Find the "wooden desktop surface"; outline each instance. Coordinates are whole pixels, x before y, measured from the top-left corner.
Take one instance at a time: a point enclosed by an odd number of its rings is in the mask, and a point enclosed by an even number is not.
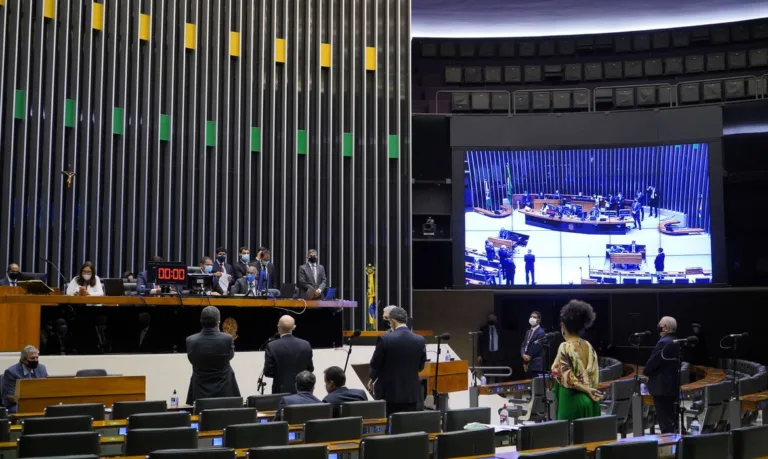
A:
[[[741,411],[756,411],[768,406],[768,391],[764,391],[762,392],[746,395],[740,397],[741,407]]]
[[[141,401],[146,400],[146,376],[108,376],[104,377],[50,378],[30,379],[17,379],[15,392],[17,399],[19,412],[43,412],[47,406],[59,404],[96,403],[102,403],[107,407],[111,407],[114,401]]]
[[[543,214],[539,211],[520,209],[519,212],[522,213],[528,217],[536,218],[543,221],[553,221],[558,222],[598,225],[618,225],[630,223],[633,221],[630,219],[619,220],[618,217],[608,217],[602,216],[596,220],[593,221],[588,219],[583,221],[581,219],[577,218],[557,217],[559,216],[550,217],[549,215]],[[604,217],[605,221],[601,221]]]
[[[387,331],[361,331],[360,337],[367,338],[372,338],[380,336],[387,333]],[[435,336],[433,330],[412,330],[413,333],[424,337],[431,337]],[[349,330],[343,332],[343,337],[349,337],[353,336],[354,332]]]
[[[13,287],[1,286],[0,291],[0,352],[19,351],[27,345],[32,345],[39,348],[41,316],[39,303],[31,305],[15,300],[23,297],[24,291],[21,287]]]
[[[725,374],[723,370],[714,368],[698,366],[692,366],[691,371],[695,373],[698,378],[696,381],[688,384],[682,385],[681,390],[684,395],[703,390],[708,385],[715,384],[721,382],[725,379]],[[648,394],[644,394],[642,397],[644,405],[653,405],[653,397]]]
[[[468,370],[469,368],[467,360],[455,360],[453,361],[440,361],[439,366],[438,391],[441,393],[460,392],[468,389],[469,383]],[[419,377],[423,379],[427,379],[427,395],[431,395],[434,384],[434,379],[436,362],[427,362],[424,369],[419,373]]]
[[[204,307],[209,305],[225,307],[263,307],[306,308],[353,308],[357,306],[357,301],[339,300],[314,300],[310,301],[287,299],[254,299],[243,297],[191,296],[180,297],[176,296],[102,296],[98,297],[84,296],[49,295],[11,295],[0,291],[0,307],[4,304],[23,304],[49,306],[56,306],[61,304],[78,305],[99,304],[105,306],[172,306]],[[36,327],[39,335],[39,321]]]
[[[611,253],[609,257],[612,264],[620,264],[639,265],[643,264],[642,253]]]
[[[479,386],[479,395],[491,395],[526,392],[531,390],[532,379],[524,379],[522,380],[511,381],[499,383],[483,385]],[[597,387],[602,390],[609,389],[613,382],[625,380],[634,378],[636,373],[634,365],[625,364],[623,368],[625,374],[621,377],[614,380],[600,382]],[[553,384],[554,380],[549,375],[547,379],[549,387]]]

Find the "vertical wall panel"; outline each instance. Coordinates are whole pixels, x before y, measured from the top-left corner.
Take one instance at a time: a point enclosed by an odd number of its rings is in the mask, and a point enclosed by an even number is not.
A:
[[[410,199],[410,0],[245,0],[43,0],[37,1],[3,0],[0,11],[0,259],[21,262],[23,271],[48,272],[52,285],[60,282],[39,255],[58,264],[68,279],[86,259],[94,262],[101,278],[143,270],[146,260],[154,254],[193,265],[222,245],[234,256],[241,245],[271,249],[281,282],[293,282],[309,248],[317,248],[330,280],[343,297],[365,302],[367,264],[377,265],[377,298],[383,303],[410,304],[410,280],[409,213]],[[367,319],[362,310],[348,312],[349,327],[361,328]],[[693,179],[680,186],[695,187]]]

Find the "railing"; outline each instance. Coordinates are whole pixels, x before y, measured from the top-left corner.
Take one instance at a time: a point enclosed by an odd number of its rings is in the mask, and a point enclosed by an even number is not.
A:
[[[597,106],[596,94],[597,94],[599,90],[606,89],[610,89],[612,92],[612,96],[614,95],[616,89],[637,88],[642,87],[653,87],[657,89],[661,87],[666,87],[670,89],[670,99],[669,106],[672,107],[673,105],[673,99],[671,96],[671,90],[672,86],[668,83],[651,83],[649,84],[623,85],[617,86],[603,86],[595,88],[593,94],[592,103],[593,111],[595,111]],[[658,105],[657,103],[652,105]]]

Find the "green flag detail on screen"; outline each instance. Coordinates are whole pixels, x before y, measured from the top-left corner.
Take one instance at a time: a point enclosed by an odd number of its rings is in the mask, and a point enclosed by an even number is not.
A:
[[[510,164],[506,163],[507,188],[507,194],[510,202],[511,204],[513,192],[512,186],[512,182],[510,168]]]

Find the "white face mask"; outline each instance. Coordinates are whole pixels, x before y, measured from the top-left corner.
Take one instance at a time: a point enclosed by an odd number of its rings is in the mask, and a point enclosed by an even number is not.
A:
[[[88,281],[92,278],[92,275],[90,274],[83,274],[82,276],[83,280]]]
[[[529,318],[529,323],[532,327],[537,325],[538,321],[536,318],[532,317]]]

